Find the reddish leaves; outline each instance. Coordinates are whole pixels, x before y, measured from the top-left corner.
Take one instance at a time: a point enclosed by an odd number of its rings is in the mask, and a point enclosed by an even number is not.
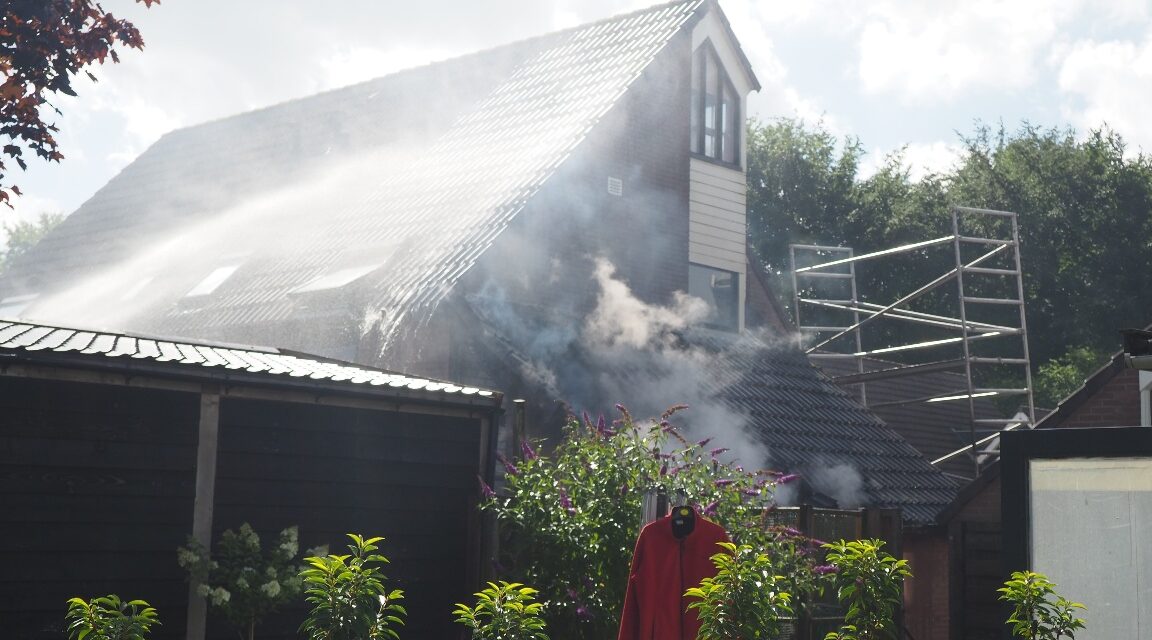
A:
[[[62,157],[53,134],[58,128],[42,118],[44,107],[60,113],[48,98],[53,94],[76,95],[71,83],[72,76],[82,70],[95,80],[85,67],[110,60],[117,62],[116,45],[139,49],[145,45],[139,32],[130,22],[116,18],[92,0],[7,0],[0,14],[0,71],[6,76],[0,87],[0,134],[6,141],[0,155],[0,203],[10,206],[10,193],[20,195],[19,189],[6,183],[8,168],[5,160],[13,158],[23,170],[27,165],[23,157],[26,150],[48,161],[59,161]],[[148,8],[160,0],[135,0]]]

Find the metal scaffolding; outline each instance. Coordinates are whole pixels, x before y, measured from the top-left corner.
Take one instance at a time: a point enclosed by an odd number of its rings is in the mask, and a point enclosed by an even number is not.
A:
[[[970,456],[977,476],[986,463],[998,458],[998,441],[994,434],[1004,429],[1031,428],[1035,421],[1017,218],[1015,213],[955,206],[951,211],[951,235],[857,256],[850,247],[790,244],[795,319],[801,344],[812,358],[854,358],[857,373],[833,377],[834,382],[855,387],[863,404],[868,405],[867,382],[939,371],[962,371],[964,386],[949,392],[885,405],[942,402],[966,402],[968,407],[967,445],[932,462],[936,465],[958,455]],[[858,294],[856,266],[865,261],[879,263],[900,256],[928,257],[934,251],[939,265],[949,264],[947,271],[885,305]],[[1012,418],[996,419],[978,416],[975,398],[1012,395],[1026,397],[1026,403]],[[926,339],[899,344],[906,325],[916,325]],[[913,308],[915,302],[931,297],[934,312]],[[870,371],[865,360],[884,358],[886,367]],[[954,357],[933,360],[929,354],[950,351]],[[997,368],[994,376],[986,375],[988,368]],[[955,290],[945,287],[955,280]]]

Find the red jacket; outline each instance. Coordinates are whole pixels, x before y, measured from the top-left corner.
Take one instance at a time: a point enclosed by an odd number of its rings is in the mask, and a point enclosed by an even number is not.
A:
[[[683,597],[684,591],[699,584],[706,577],[715,577],[716,569],[709,557],[724,550],[716,544],[730,540],[722,527],[697,515],[693,531],[681,540],[672,534],[671,516],[666,516],[646,525],[642,530],[636,544],[618,636],[618,640],[696,640],[700,625],[696,610],[686,610],[689,600]]]

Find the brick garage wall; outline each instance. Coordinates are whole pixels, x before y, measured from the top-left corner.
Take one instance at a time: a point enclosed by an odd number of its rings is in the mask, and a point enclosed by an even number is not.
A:
[[[1085,427],[1136,426],[1140,423],[1139,377],[1138,370],[1123,368],[1078,406],[1073,408],[1067,416],[1055,424],[1044,424],[1048,426],[1064,428]]]
[[[906,532],[903,539],[903,556],[908,562],[913,575],[905,584],[904,600],[905,608],[905,625],[912,637],[918,640],[947,638],[949,627],[949,553],[947,536],[940,530],[932,530],[922,534]]]

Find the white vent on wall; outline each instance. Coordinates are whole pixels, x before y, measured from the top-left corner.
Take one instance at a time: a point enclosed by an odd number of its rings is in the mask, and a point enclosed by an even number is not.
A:
[[[615,196],[622,196],[623,190],[623,183],[620,178],[608,177],[607,182],[607,189],[609,194]]]

